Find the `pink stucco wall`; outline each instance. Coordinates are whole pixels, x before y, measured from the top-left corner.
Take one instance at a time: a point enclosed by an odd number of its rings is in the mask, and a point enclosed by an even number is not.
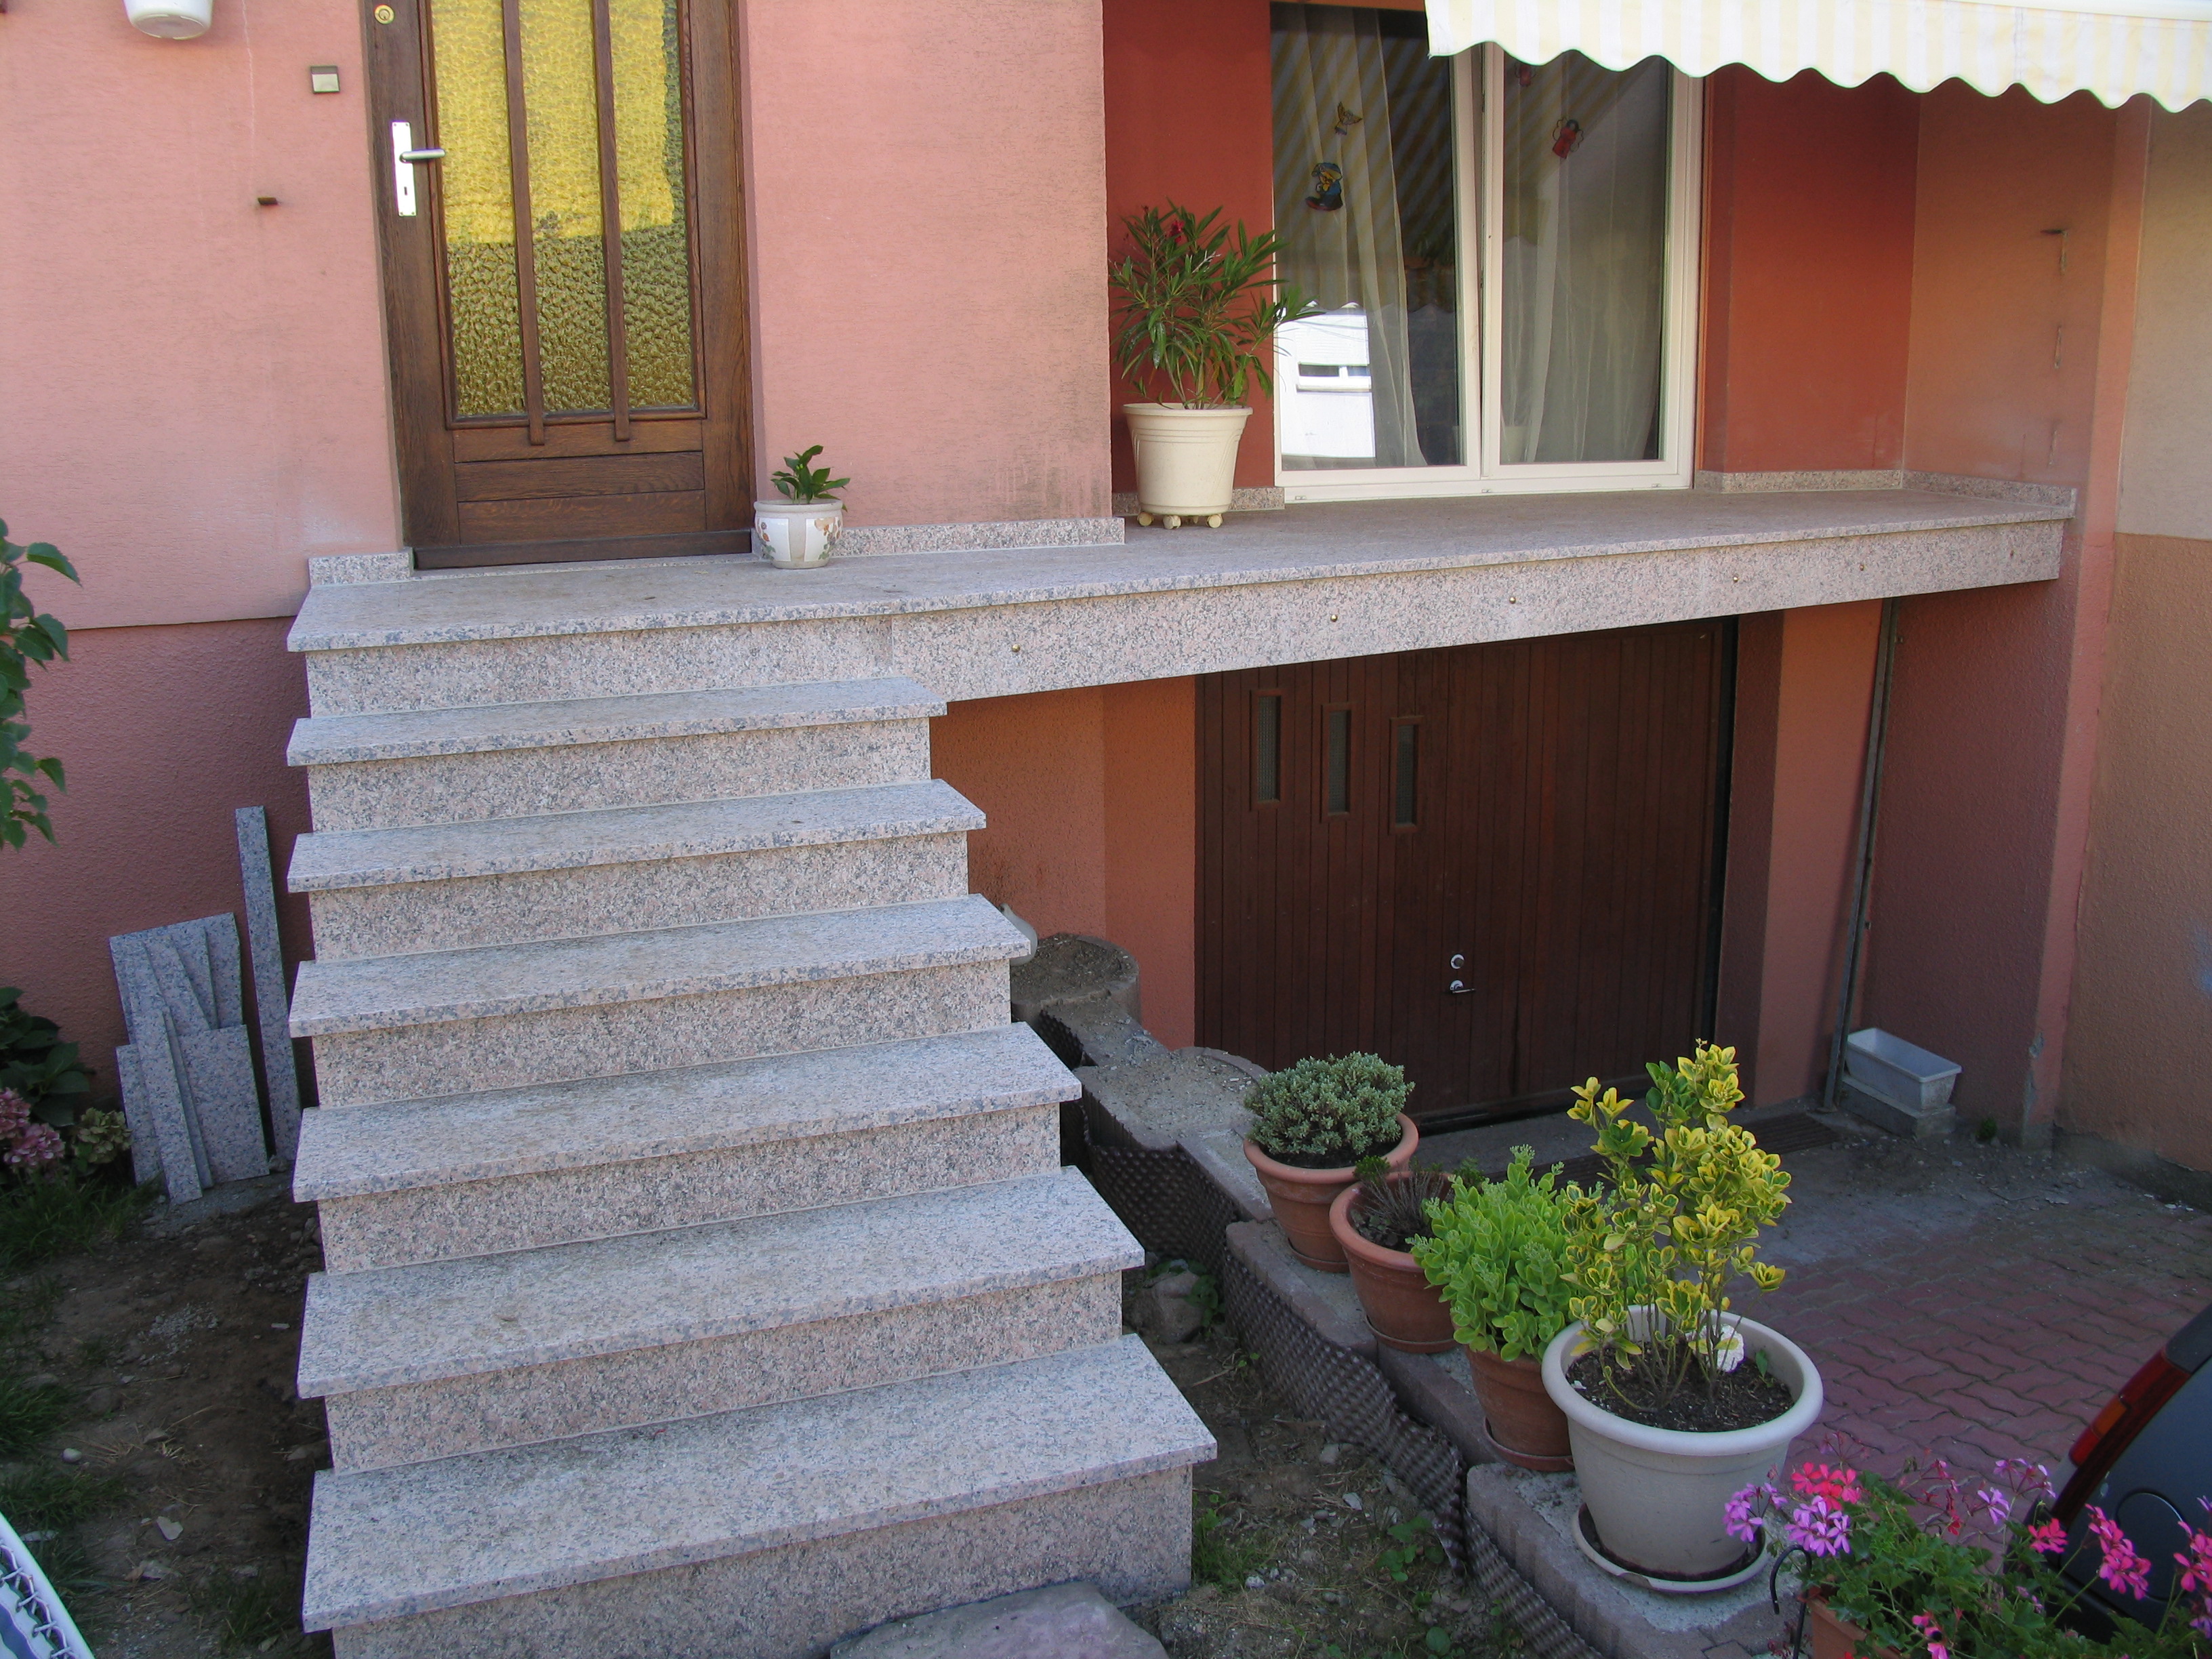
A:
[[[82,591],[40,577],[38,596],[73,627],[289,615],[304,591],[307,555],[393,549],[398,543],[359,33],[361,8],[346,0],[218,0],[214,29],[192,42],[161,42],[132,30],[114,0],[14,0],[0,21],[0,98],[9,136],[0,155],[0,300],[9,395],[0,400],[0,508],[15,537],[58,543],[85,574]],[[309,64],[339,64],[343,92],[311,94]]]
[[[2079,486],[2083,494],[2058,581],[1914,599],[1904,607],[1863,1017],[1963,1064],[1956,1099],[1963,1112],[2033,1140],[2048,1130],[2063,1051],[2109,590],[2119,417],[2130,340],[2136,228],[2142,191],[2142,111],[2107,112],[2084,94],[2045,107],[2018,91],[1991,100],[1952,84],[1926,96],[1922,120],[1905,462],[1913,468]]]
[[[1030,0],[750,0],[742,8],[752,318],[762,477],[779,457],[817,441],[853,483],[844,495],[857,525],[1101,515],[1109,510],[1104,160],[1100,9],[1095,4],[1040,4]]]

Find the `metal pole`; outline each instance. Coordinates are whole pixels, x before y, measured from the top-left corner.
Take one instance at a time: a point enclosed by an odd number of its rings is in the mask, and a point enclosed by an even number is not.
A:
[[[1842,1077],[1844,1048],[1856,994],[1870,896],[1871,877],[1899,622],[1900,600],[1893,597],[1882,601],[1858,829],[1857,845],[1844,967],[1822,1099],[1823,1107],[1833,1108]]]

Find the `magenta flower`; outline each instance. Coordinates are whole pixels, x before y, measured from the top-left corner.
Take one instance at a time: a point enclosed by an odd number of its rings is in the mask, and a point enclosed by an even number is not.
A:
[[[1995,1465],[1995,1473],[2008,1480],[2018,1496],[2048,1499],[2056,1496],[2048,1466],[2032,1462],[2025,1459],[1999,1459]]]
[[[2212,1595],[2212,1533],[2192,1531],[2185,1551],[2177,1553],[2174,1559],[2183,1570],[2179,1580],[2181,1589]]]
[[[2099,1576],[2112,1589],[2138,1601],[2148,1594],[2150,1563],[2136,1553],[2123,1530],[2101,1509],[2091,1504],[2087,1510],[2093,1518],[2089,1530],[2097,1539],[2103,1554]]]
[[[0,1140],[12,1141],[22,1133],[30,1122],[30,1108],[27,1101],[12,1090],[0,1089]]]
[[[1929,1659],[1948,1659],[1949,1652],[1947,1645],[1940,1639],[1942,1632],[1940,1625],[1929,1615],[1923,1613],[1914,1615],[1911,1622],[1923,1634]]]
[[[2065,1547],[2064,1529],[2059,1522],[2052,1518],[2029,1528],[2027,1536],[2031,1547],[2039,1553],[2054,1554],[2062,1553]]]
[[[1975,1493],[1976,1503],[1986,1514],[1993,1524],[2001,1527],[2009,1520],[2011,1500],[2006,1493],[1994,1486],[1982,1486]]]
[[[6,1164],[12,1168],[33,1170],[46,1169],[60,1158],[64,1151],[64,1143],[58,1133],[50,1126],[33,1122],[17,1132],[15,1145],[3,1154]]]
[[[1815,1557],[1838,1556],[1850,1553],[1850,1515],[1823,1495],[1814,1495],[1803,1505],[1793,1510],[1785,1533],[1790,1541]]]
[[[1857,1471],[1849,1468],[1832,1468],[1825,1464],[1801,1466],[1791,1473],[1791,1484],[1800,1494],[1825,1500],[1837,1506],[1861,1502],[1863,1494],[1859,1486]]]

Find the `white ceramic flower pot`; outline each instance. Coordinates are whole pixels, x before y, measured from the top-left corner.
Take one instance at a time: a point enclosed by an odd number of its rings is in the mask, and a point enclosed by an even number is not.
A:
[[[213,0],[125,0],[126,16],[131,24],[145,33],[163,39],[181,40],[194,38],[206,32],[211,25]]]
[[[1583,1498],[1606,1552],[1618,1561],[1657,1577],[1686,1581],[1719,1573],[1742,1557],[1746,1547],[1725,1532],[1724,1505],[1741,1487],[1778,1475],[1793,1440],[1815,1425],[1825,1399],[1819,1374],[1805,1352],[1773,1330],[1748,1319],[1732,1318],[1750,1353],[1765,1352],[1770,1368],[1796,1397],[1792,1407],[1769,1423],[1729,1432],[1701,1433],[1645,1427],[1602,1408],[1570,1385],[1565,1372],[1582,1339],[1583,1325],[1571,1324],[1548,1345],[1541,1363],[1545,1390],[1567,1416],[1574,1464]]]
[[[1244,406],[1194,409],[1154,404],[1131,404],[1124,406],[1136,459],[1140,523],[1160,519],[1171,529],[1186,519],[1203,519],[1216,527],[1231,503],[1237,452],[1250,410]]]
[[[757,546],[764,558],[779,568],[817,568],[827,563],[842,532],[842,503],[832,498],[803,504],[785,500],[757,501],[754,531]]]

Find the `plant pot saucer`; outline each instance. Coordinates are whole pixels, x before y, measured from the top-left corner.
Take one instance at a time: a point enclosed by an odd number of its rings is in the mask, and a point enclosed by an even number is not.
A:
[[[1574,1532],[1575,1541],[1584,1556],[1610,1576],[1659,1593],[1675,1595],[1706,1594],[1733,1588],[1755,1578],[1767,1565],[1764,1548],[1754,1547],[1747,1550],[1745,1559],[1717,1573],[1692,1579],[1664,1578],[1617,1560],[1605,1552],[1587,1506],[1578,1505]]]

